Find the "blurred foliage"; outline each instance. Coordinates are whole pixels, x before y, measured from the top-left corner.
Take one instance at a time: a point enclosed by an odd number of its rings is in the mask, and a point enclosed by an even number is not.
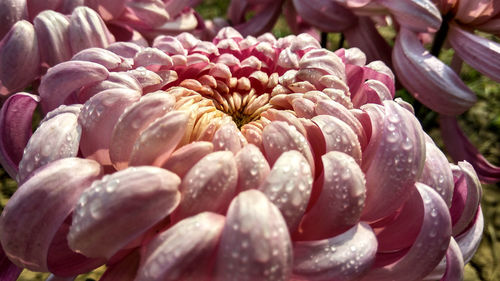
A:
[[[458,118],[459,122],[464,131],[488,160],[494,164],[500,165],[500,85],[464,64],[460,74],[464,82],[478,95],[478,101],[474,107]],[[484,238],[474,258],[465,268],[465,281],[485,280],[490,281],[500,280],[500,190],[499,185],[483,185],[484,192],[482,206],[485,222]],[[436,119],[437,115],[419,104],[406,90],[402,89],[397,91],[397,95],[415,106],[417,115],[428,133],[443,150]],[[224,17],[230,0],[205,0],[196,9],[204,19],[212,19],[216,17]],[[6,205],[7,200],[14,192],[17,186],[15,181],[11,178],[0,168],[0,210]],[[291,33],[284,18],[280,17],[272,32],[277,37],[284,37]],[[342,47],[349,47],[342,40],[340,34],[328,34],[326,47],[331,50],[339,49],[339,43],[343,43]],[[49,274],[31,272],[26,269],[18,280],[23,281],[44,280]],[[94,272],[79,276],[76,281],[89,281],[98,280],[105,268],[101,267]],[[391,45],[396,32],[389,27],[383,27],[378,29]],[[440,53],[440,59],[446,63],[450,63],[454,50],[446,49]],[[498,38],[489,37],[498,42]],[[33,123],[38,124],[39,119]]]

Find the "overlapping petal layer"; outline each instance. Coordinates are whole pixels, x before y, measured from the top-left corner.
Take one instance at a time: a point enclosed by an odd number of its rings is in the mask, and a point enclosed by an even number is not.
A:
[[[244,37],[234,29],[225,28],[210,42],[201,41],[188,34],[158,37],[151,49],[128,43],[115,43],[104,49],[94,48],[77,53],[72,60],[50,68],[40,85],[42,108],[46,116],[29,141],[29,135],[18,135],[28,143],[20,163],[10,159],[13,173],[18,169],[22,185],[8,204],[0,219],[0,240],[7,256],[17,265],[62,276],[76,275],[104,263],[109,266],[102,280],[194,280],[298,280],[421,279],[434,271],[444,274],[446,268],[439,264],[446,257],[450,269],[461,268],[460,255],[465,262],[479,242],[477,232],[483,227],[478,203],[481,193],[475,173],[466,162],[452,168],[434,143],[427,139],[408,104],[391,101],[394,94],[394,76],[382,62],[366,63],[366,58],[358,49],[342,50],[335,53],[322,49],[310,35],[290,36],[278,40],[268,33],[258,37]],[[16,119],[26,128],[27,119],[7,110],[25,103],[34,103],[24,95],[14,95],[0,120]],[[11,136],[7,128],[3,132],[2,146],[9,143]],[[41,140],[50,134],[54,137],[45,144]],[[31,236],[37,226],[43,230]]]

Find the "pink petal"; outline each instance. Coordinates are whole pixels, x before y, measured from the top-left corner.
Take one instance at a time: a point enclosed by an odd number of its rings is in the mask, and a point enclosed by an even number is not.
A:
[[[225,221],[225,217],[213,213],[205,212],[185,219],[179,222],[169,229],[155,237],[145,248],[141,263],[137,276],[137,280],[163,281],[186,280],[204,280],[209,278],[213,264],[211,261],[216,250]]]
[[[294,252],[294,258],[293,275],[301,280],[356,280],[364,274],[371,266],[375,258],[377,247],[377,241],[372,229],[367,224],[362,222],[357,224],[347,231],[337,236],[328,239],[312,241],[303,241],[295,242],[293,246]]]
[[[14,24],[19,21],[27,18],[26,0],[5,0],[0,2],[0,38],[3,38],[9,31]]]
[[[439,263],[444,256],[447,250],[451,235],[451,222],[447,206],[438,193],[431,188],[421,183],[415,183],[416,191],[415,195],[421,198],[421,205],[420,209],[424,214],[419,233],[414,243],[404,256],[396,261],[389,264],[385,264],[391,254],[379,254],[373,267],[362,280],[420,280],[431,272]]]
[[[333,1],[325,0],[293,0],[293,4],[297,12],[305,21],[324,32],[341,32],[345,29],[353,24],[356,20],[355,15],[345,8]]]
[[[462,113],[473,105],[476,101],[476,96],[463,82],[457,74],[449,67],[425,50],[419,40],[415,33],[405,28],[401,28],[396,39],[393,56],[394,67],[399,79],[406,88],[421,102],[433,110],[446,115],[456,115]]]
[[[58,6],[60,6],[62,1],[63,0],[49,0],[45,1],[27,0],[27,7],[28,13],[30,20],[32,20],[41,12],[45,10],[57,10]]]
[[[487,21],[489,17],[493,16],[497,13],[499,8],[496,1],[481,1],[461,0],[457,1],[456,8],[456,13],[455,17],[461,22],[468,24],[473,24],[476,22]]]
[[[126,108],[124,113],[119,118],[116,125],[113,129],[110,146],[110,158],[116,168],[121,169],[128,167],[128,163],[133,150],[134,144],[144,130],[153,122],[166,114],[173,109],[175,101],[174,97],[162,91],[146,94],[137,102]]]
[[[58,114],[41,123],[30,139],[25,149],[23,157],[19,164],[19,172],[16,180],[20,183],[24,182],[30,173],[42,166],[59,159],[70,157],[76,157],[78,153],[81,133],[81,128],[77,122],[79,111],[75,113],[64,113]]]
[[[418,181],[423,183],[431,187],[438,192],[446,203],[449,208],[451,205],[454,184],[453,177],[447,158],[428,136],[426,136],[426,152],[424,168]]]
[[[254,189],[258,188],[264,181],[268,177],[270,170],[269,164],[262,153],[259,148],[252,144],[249,144],[245,146],[236,154],[235,159],[237,165],[238,173],[238,183],[237,185],[238,189],[238,193],[245,190]]]
[[[181,147],[172,153],[172,154],[167,160],[161,167],[176,173],[179,177],[183,178],[194,165],[204,157],[209,154],[213,152],[214,148],[213,143],[204,141],[200,141],[198,142],[193,142]]]
[[[49,66],[53,66],[59,63],[69,60],[72,56],[72,52],[70,47],[69,30],[69,25],[70,23],[67,17],[57,12],[47,9],[34,18],[34,26],[37,36],[39,46],[43,46],[40,50],[41,63],[45,63]]]
[[[216,280],[240,280],[244,281],[257,280],[288,280],[292,269],[292,247],[286,224],[278,208],[271,203],[264,194],[256,190],[249,190],[241,193],[232,201],[227,214],[226,223],[222,232],[217,258],[217,267],[215,275]]]
[[[40,60],[39,49],[35,32],[33,25],[25,20],[22,20],[15,23],[8,33],[3,38],[0,42],[0,95],[6,95],[13,92],[20,91],[33,81],[39,74]]]
[[[372,126],[372,135],[368,145],[363,153],[362,168],[365,172],[367,193],[366,203],[362,219],[370,221],[382,218],[390,214],[399,208],[412,191],[414,183],[420,176],[424,165],[425,157],[424,135],[418,120],[408,111],[392,101],[385,101],[383,109],[373,105],[362,108],[370,115]]]
[[[229,9],[228,16],[232,19],[234,26],[243,36],[252,35],[258,35],[262,34],[271,30],[279,16],[281,12],[282,1],[269,1],[261,5],[256,12],[254,17],[246,22],[242,22],[243,17],[239,18],[242,13],[237,12],[236,16],[231,15],[235,12],[232,9],[232,4]]]
[[[364,175],[360,168],[353,158],[348,155],[341,152],[331,151],[322,156],[324,170],[323,171],[323,184],[321,192],[318,199],[311,208],[305,215],[300,225],[298,236],[302,240],[318,240],[330,238],[347,230],[353,226],[359,221],[364,204],[366,192]],[[324,218],[327,213],[329,219],[320,224],[317,223]]]
[[[134,58],[138,51],[139,52],[142,48],[142,47],[136,44],[128,42],[114,42],[116,43],[111,43],[106,49],[122,57],[131,59]]]
[[[312,83],[316,83],[318,81],[314,81],[315,76],[311,73],[317,73],[321,76],[326,75],[331,75],[335,76],[339,78],[343,81],[346,81],[345,66],[340,58],[334,53],[324,49],[316,49],[308,52],[300,59],[299,64],[300,69],[296,76],[301,77],[304,72],[304,77],[308,77],[313,78],[307,80]]]
[[[456,280],[463,280],[463,274],[464,262],[461,251],[457,243],[453,237],[452,237],[446,253],[446,270],[444,275],[441,280],[444,281],[451,280],[449,281]]]
[[[472,258],[479,246],[483,236],[484,224],[484,219],[481,207],[479,206],[475,220],[471,227],[465,232],[461,234],[455,238],[460,248],[461,252],[463,256],[464,263],[467,264]]]
[[[101,17],[106,21],[109,21],[118,17],[119,17],[124,10],[127,0],[86,0],[85,5],[90,7],[94,10],[98,12]]]
[[[4,103],[0,111],[0,162],[5,170],[11,178],[16,178],[18,171],[18,165],[22,158],[24,149],[28,141],[32,134],[32,128],[31,128],[33,113],[39,101],[39,97],[25,93],[17,93],[8,98]]]
[[[272,167],[282,153],[291,150],[296,150],[302,153],[307,160],[314,175],[314,161],[310,147],[306,138],[301,134],[297,130],[294,126],[291,126],[282,121],[275,121],[265,127],[262,133],[263,144],[266,158]]]
[[[109,151],[113,130],[119,118],[126,108],[135,102],[140,99],[140,93],[130,89],[116,88],[101,92],[88,100],[83,107],[78,120],[82,128],[82,133],[80,147],[81,151],[84,156],[94,159],[104,165],[108,165],[112,163],[109,157]]]
[[[127,6],[138,20],[141,24],[147,26],[151,28],[161,25],[169,20],[170,17],[168,13],[165,9],[165,4],[160,0],[150,0],[146,1],[128,1]]]
[[[89,48],[81,51],[74,55],[70,60],[84,61],[88,61],[97,63],[104,66],[109,70],[126,70],[131,68],[131,65],[126,65],[120,57],[112,52],[105,49],[99,48]]]
[[[227,210],[231,199],[235,194],[237,182],[237,169],[233,154],[228,151],[220,151],[211,153],[204,157],[192,167],[182,180],[182,184],[180,188],[183,197],[179,206],[172,215],[172,220],[176,222],[189,216],[197,214],[204,211],[223,213]]]
[[[455,161],[465,160],[472,164],[481,181],[485,183],[495,183],[500,181],[500,167],[494,165],[487,161],[484,157],[470,141],[460,128],[456,118],[444,116],[440,115],[439,120],[441,132],[441,135],[447,151]]]
[[[337,118],[329,115],[319,115],[312,118],[312,121],[318,125],[322,132],[325,140],[326,148],[325,152],[333,151],[337,151],[345,153],[353,157],[357,164],[361,164],[362,153],[361,150],[361,146],[358,140],[358,137],[348,124]]]
[[[466,229],[476,216],[476,213],[479,206],[482,195],[482,188],[477,176],[472,166],[468,162],[464,161],[457,164],[459,165],[453,165],[452,168],[455,184],[452,203],[451,204],[450,212],[453,224],[453,235],[455,236],[461,234]]]
[[[385,6],[392,14],[400,25],[413,31],[418,32],[423,32],[436,31],[440,28],[442,20],[440,12],[431,0],[406,0],[400,1],[378,0],[377,2],[381,5]]]
[[[135,280],[135,278],[141,257],[139,251],[135,250],[120,260],[114,263],[107,265],[107,268],[103,275],[100,277],[99,281],[131,281]]]
[[[110,43],[114,42],[114,38],[107,28],[100,16],[92,9],[85,7],[78,7],[73,10],[70,18],[69,35],[72,52],[76,53],[87,48],[95,47],[106,48]]]
[[[313,178],[308,163],[302,154],[294,150],[284,152],[277,160],[265,181],[258,187],[281,212],[289,230],[292,234],[297,229],[308,204],[311,193]]]
[[[44,112],[46,113],[54,109],[63,104],[67,97],[84,86],[92,84],[103,80],[107,78],[109,74],[106,68],[99,64],[82,61],[67,61],[59,64],[49,69],[42,79],[38,90],[42,101],[41,105]]]
[[[144,48],[135,55],[134,60],[134,67],[140,67],[142,66],[152,70],[154,70],[150,67],[155,67],[159,68],[161,66],[168,68],[172,68],[173,64],[171,57],[162,51],[155,48]]]
[[[349,125],[352,130],[356,133],[357,137],[362,149],[364,150],[368,142],[368,138],[362,125],[359,120],[355,117],[353,113],[340,104],[334,101],[328,100],[322,100],[317,102],[315,110],[318,115],[329,115],[337,118]]]
[[[101,176],[102,172],[101,166],[94,161],[76,158],[66,158],[51,163],[38,170],[36,174],[18,188],[15,194],[11,197],[0,218],[0,239],[5,252],[11,261],[17,265],[35,271],[48,271],[47,264],[47,256],[50,244],[57,231],[71,212],[80,195],[93,181]]]
[[[82,104],[86,102],[92,97],[97,94],[103,91],[116,88],[124,88],[142,91],[142,88],[138,81],[134,78],[127,72],[110,72],[107,79],[87,86],[80,90],[77,96],[78,101]]]
[[[368,17],[358,17],[358,23],[350,28],[344,31],[345,38],[351,47],[356,47],[362,50],[366,55],[368,61],[373,61],[380,60],[389,66],[392,66],[391,57],[391,47],[379,33],[374,22]]]
[[[16,281],[22,270],[23,269],[16,266],[6,257],[2,247],[0,247],[0,280],[5,281]]]
[[[130,155],[130,166],[149,165],[159,166],[170,156],[181,140],[184,135],[189,116],[183,111],[172,111],[167,113],[167,114],[151,123],[142,133],[138,139],[136,140]]]
[[[130,242],[167,216],[179,204],[180,196],[178,189],[180,182],[179,176],[160,168],[146,166],[144,167],[134,167],[116,172],[93,183],[91,187],[82,194],[73,214],[73,221],[68,236],[69,247],[89,257],[103,257],[108,259]],[[128,212],[125,217],[122,212]]]
[[[448,36],[448,40],[455,51],[465,62],[480,72],[498,82],[500,82],[500,44],[469,32],[462,29],[457,25],[451,23],[450,26]]]
[[[214,145],[214,151],[230,151],[236,154],[241,149],[243,144],[242,141],[244,138],[234,122],[228,122],[220,127],[215,133],[212,142]]]

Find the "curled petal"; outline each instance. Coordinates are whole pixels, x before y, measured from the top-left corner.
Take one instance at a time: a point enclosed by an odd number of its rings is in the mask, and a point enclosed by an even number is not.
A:
[[[90,85],[83,88],[79,92],[77,96],[78,99],[82,104],[86,102],[92,97],[97,94],[103,91],[112,89],[117,88],[123,88],[136,90],[141,92],[142,88],[138,81],[126,72],[110,72],[107,79]]]
[[[194,165],[204,157],[209,154],[213,152],[214,148],[213,143],[204,141],[200,141],[198,142],[193,142],[183,146],[172,153],[172,154],[164,164],[162,164],[162,168],[169,170],[175,173],[180,177],[183,178]]]
[[[272,166],[282,153],[291,150],[296,150],[302,153],[307,160],[314,175],[314,161],[310,147],[306,138],[301,134],[297,130],[294,126],[291,126],[282,121],[274,121],[263,129],[262,136],[263,144],[266,158],[271,166]]]
[[[119,118],[116,125],[113,130],[110,148],[110,158],[114,166],[118,169],[122,169],[127,167],[135,143],[137,139],[146,128],[154,121],[163,116],[168,112],[172,110],[176,99],[171,95],[161,91],[146,94],[137,102],[126,108],[124,113]]]
[[[26,10],[26,0],[5,0],[0,2],[0,20],[1,18],[0,27],[0,38],[3,38],[5,34],[7,34],[13,25],[17,22],[24,18],[27,19]]]
[[[222,232],[217,258],[215,277],[218,280],[240,280],[244,281],[259,280],[288,280],[292,269],[292,249],[290,237],[287,230],[287,226],[278,208],[271,203],[264,194],[256,190],[249,190],[241,193],[233,199],[226,216],[226,223]]]
[[[242,145],[242,141],[243,137],[234,122],[228,122],[220,127],[215,133],[212,142],[214,145],[214,151],[231,151],[234,155],[241,149]]]
[[[124,10],[127,1],[123,0],[85,0],[85,5],[92,8],[93,10],[98,11],[99,15],[106,21],[109,21],[121,15]]]
[[[67,17],[57,12],[47,9],[34,18],[34,26],[37,36],[39,46],[43,46],[40,49],[41,62],[45,63],[49,66],[53,66],[59,63],[69,60],[73,54],[69,42],[70,42],[69,35],[69,25],[70,23]]]
[[[322,77],[322,75],[333,75],[343,80],[341,81],[346,81],[345,66],[340,58],[334,53],[324,49],[318,49],[316,50],[312,50],[308,52],[300,59],[299,64],[300,69],[296,76],[301,76],[302,73],[306,71],[314,71],[320,73]],[[310,81],[309,82],[314,83],[317,81]]]
[[[92,9],[85,7],[78,7],[74,9],[70,18],[69,35],[72,51],[75,53],[88,48],[95,47],[106,48],[110,43],[114,42],[114,38],[107,28],[100,16]]]
[[[366,193],[364,174],[359,166],[352,157],[341,152],[331,151],[322,156],[323,166],[323,185],[319,197],[310,210],[305,215],[300,225],[299,234],[300,240],[314,240],[327,239],[345,231],[353,226],[359,221],[364,204]],[[327,213],[329,219],[318,225],[318,223]]]
[[[145,167],[132,167],[104,177],[100,180],[93,183],[91,187],[82,194],[73,214],[73,218],[68,237],[69,246],[74,250],[90,257],[103,257],[108,259],[119,250],[148,229],[163,219],[179,204],[180,196],[178,189],[180,182],[179,176],[160,168],[144,166]],[[128,214],[124,217],[123,212]]]
[[[441,133],[442,138],[446,146],[448,152],[455,161],[459,161],[464,160],[472,164],[481,181],[487,183],[495,183],[500,181],[500,167],[494,165],[487,161],[484,157],[470,141],[460,128],[456,118],[441,115],[439,118]]]
[[[134,90],[122,88],[117,88],[104,91],[92,97],[85,103],[79,116],[79,123],[82,128],[82,133],[80,147],[82,153],[85,157],[89,157],[96,160],[102,164],[107,165],[111,164],[109,153],[109,149],[111,141],[113,129],[118,121],[119,118],[127,107],[140,99],[140,93]],[[94,132],[100,132],[98,135]]]
[[[67,61],[59,64],[49,69],[47,73],[42,78],[40,86],[38,90],[40,94],[42,110],[46,113],[54,109],[63,104],[67,97],[84,86],[104,80],[108,77],[109,73],[105,67],[97,63],[81,61]]]
[[[229,16],[235,26],[234,26],[241,34],[245,36],[250,35],[258,35],[262,34],[271,30],[279,16],[281,12],[282,0],[276,1],[269,1],[261,5],[258,10],[255,14],[256,15],[246,22],[242,22],[244,19],[244,14],[246,11],[246,3],[244,5],[244,10],[235,12],[235,9],[233,3],[238,1],[231,1],[231,5],[228,10]],[[246,2],[248,1],[241,1]]]
[[[442,21],[440,12],[431,0],[405,0],[401,1],[379,0],[378,3],[388,8],[400,25],[413,31],[418,32],[422,32],[437,31],[440,27]]]
[[[135,280],[135,277],[139,266],[140,260],[140,255],[139,250],[134,250],[127,255],[123,258],[116,262],[106,265],[106,270],[100,278],[99,281],[131,281]]]
[[[341,32],[348,27],[355,23],[356,18],[350,11],[333,1],[323,0],[315,0],[311,1],[307,0],[293,0],[294,7],[299,15],[308,23],[324,32]]]
[[[22,269],[13,264],[7,257],[4,252],[2,247],[0,247],[0,280],[5,281],[16,281],[22,270]]]
[[[455,184],[452,203],[450,210],[453,223],[453,234],[454,236],[458,235],[465,230],[474,218],[475,218],[477,210],[479,206],[482,194],[482,188],[477,176],[472,166],[468,162],[464,161],[457,164],[459,165],[453,165],[452,168]]]
[[[152,165],[159,166],[170,156],[181,140],[186,130],[186,125],[188,122],[188,115],[182,111],[172,111],[152,122],[141,134],[140,137],[136,140],[130,155],[130,166],[145,165]]]
[[[377,249],[377,241],[374,232],[368,224],[361,222],[340,235],[326,239],[313,241],[301,241],[294,243],[293,247],[294,251],[294,260],[293,275],[305,280],[337,280],[342,281],[355,280],[361,276],[370,268],[373,263]]]
[[[484,219],[481,207],[479,207],[477,213],[475,220],[471,227],[463,233],[455,238],[460,248],[461,252],[463,256],[464,263],[467,264],[472,258],[474,254],[478,248],[480,243],[483,236],[484,223]]]
[[[9,259],[17,265],[35,271],[48,271],[47,264],[47,257],[50,244],[59,228],[71,212],[80,195],[93,181],[101,176],[102,172],[101,166],[93,160],[74,158],[65,158],[51,163],[38,170],[36,174],[19,187],[4,209],[0,218],[0,238],[2,246]]]
[[[249,144],[245,146],[236,154],[235,159],[237,165],[238,173],[238,192],[239,192],[251,189],[255,189],[259,187],[269,174],[270,170],[269,164],[262,153],[259,148],[252,144]]]
[[[164,23],[170,19],[168,12],[165,8],[165,4],[159,0],[149,0],[147,1],[136,1],[128,2],[127,6],[138,19],[140,23],[149,27],[155,27],[160,25]]]
[[[441,280],[445,281],[448,280],[463,280],[463,274],[464,262],[461,251],[459,246],[453,237],[451,237],[450,243],[447,250],[446,255],[446,270],[444,275]]]
[[[448,40],[453,48],[462,59],[468,64],[480,72],[498,82],[500,82],[500,44],[469,32],[465,31],[455,24],[450,24],[448,36]]]
[[[431,187],[438,192],[446,203],[449,208],[451,205],[454,184],[453,177],[447,158],[427,135],[426,142],[426,152],[424,168],[420,177],[419,181]]]
[[[342,152],[349,155],[355,159],[356,163],[361,164],[361,156],[362,158],[361,146],[359,143],[358,138],[354,131],[351,128],[351,127],[341,120],[335,117],[328,115],[319,115],[312,118],[312,122],[313,121],[318,125],[322,132],[325,140],[326,148],[326,152],[333,151],[337,151]]]
[[[79,52],[73,56],[71,60],[84,61],[88,61],[97,63],[104,66],[109,70],[113,70],[122,67],[122,58],[112,52],[105,49],[99,48],[89,48]]]
[[[370,221],[384,217],[396,210],[403,204],[404,198],[408,198],[413,188],[415,182],[419,177],[423,169],[425,158],[425,147],[423,131],[417,119],[410,112],[391,101],[384,101],[385,113],[380,107],[373,105],[363,107],[369,115],[372,123],[372,133],[370,141],[363,154],[362,167],[365,172],[367,184],[367,193],[366,204],[363,214],[363,219]]]
[[[207,155],[192,167],[183,179],[182,184],[180,189],[184,198],[172,216],[173,221],[178,221],[186,217],[205,211],[224,213],[229,205],[231,199],[235,193],[237,182],[237,169],[233,154],[229,151],[218,151]]]
[[[393,54],[394,67],[399,79],[406,88],[422,103],[437,112],[447,115],[457,115],[462,113],[473,105],[477,99],[474,93],[467,87],[456,73],[449,67],[425,50],[419,40],[415,33],[405,28],[401,28],[396,39]]]
[[[19,164],[19,171],[17,181],[23,183],[30,173],[42,166],[61,158],[76,157],[78,152],[81,133],[81,128],[78,124],[78,114],[70,113],[65,113],[59,114],[41,123],[39,127],[30,139],[24,152],[23,158]],[[50,145],[46,142],[50,138]]]
[[[309,166],[305,158],[300,152],[292,150],[285,152],[278,158],[266,179],[259,187],[258,189],[264,193],[269,199],[281,212],[287,224],[289,230],[292,234],[296,230],[305,211],[310,198],[313,180]]]
[[[39,101],[39,97],[25,93],[17,93],[8,98],[2,106],[0,113],[0,162],[5,170],[11,178],[16,178],[18,170],[18,165],[22,158],[24,149],[32,134],[32,130],[31,126],[33,114]]]
[[[421,183],[415,183],[416,191],[413,195],[420,197],[422,202],[420,211],[424,213],[419,233],[415,241],[411,247],[403,257],[394,262],[387,264],[392,254],[379,254],[373,267],[362,280],[420,280],[431,272],[439,263],[446,253],[449,243],[451,235],[451,221],[447,206],[438,193],[431,188]]]
[[[137,280],[163,281],[186,280],[201,280],[210,275],[211,264],[210,259],[214,254],[224,226],[225,219],[222,215],[206,212],[184,219],[156,237],[146,246],[137,275]]]
[[[0,42],[0,95],[6,95],[13,92],[21,90],[38,77],[40,61],[39,48],[37,41],[37,37],[33,25],[25,20],[21,20],[16,23]]]

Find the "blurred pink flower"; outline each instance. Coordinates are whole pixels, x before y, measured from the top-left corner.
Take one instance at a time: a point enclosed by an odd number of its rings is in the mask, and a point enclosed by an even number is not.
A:
[[[394,101],[394,76],[387,66],[378,60],[367,64],[365,55],[358,49],[339,50],[335,53],[321,48],[316,40],[307,34],[276,39],[271,34],[244,37],[232,28],[224,28],[211,42],[201,41],[186,33],[156,38],[151,48],[125,43],[115,43],[105,49],[93,48],[81,51],[73,59],[50,68],[39,86],[40,98],[23,93],[10,96],[0,113],[0,160],[11,176],[17,178],[20,187],[9,201],[0,218],[0,242],[8,258],[17,266],[36,271],[49,271],[63,277],[80,274],[105,263],[108,267],[101,280],[419,280],[424,278],[454,280],[462,276],[464,264],[470,260],[480,241],[483,225],[479,203],[482,191],[475,172],[468,163],[451,164],[422,129],[408,104],[400,100]],[[37,130],[31,135],[31,113],[39,103],[45,116]]]
[[[201,1],[157,0],[115,0],[111,1],[95,0],[61,0],[43,1],[21,0],[8,0],[0,2],[0,38],[4,38],[0,43],[0,95],[5,96],[24,89],[45,72],[46,68],[69,59],[80,50],[92,47],[99,47],[104,48],[114,41],[122,41],[133,42],[145,46],[159,34],[168,35],[173,35],[188,31],[198,34],[200,37],[209,36],[211,27],[205,28],[203,20],[189,7],[196,5]],[[78,6],[86,6],[95,10],[84,8]]]

